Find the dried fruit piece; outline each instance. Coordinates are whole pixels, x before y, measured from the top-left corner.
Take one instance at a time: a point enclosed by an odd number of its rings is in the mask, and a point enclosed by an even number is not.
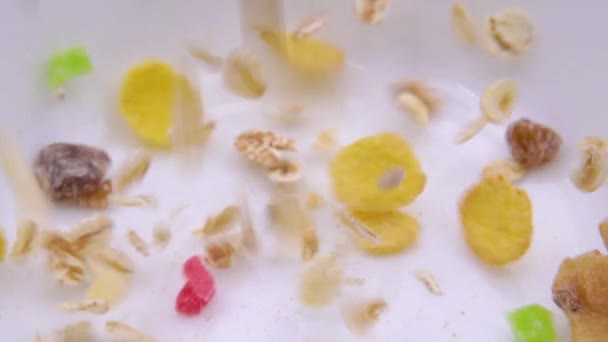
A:
[[[113,190],[117,193],[121,193],[130,185],[144,177],[149,168],[151,160],[151,156],[147,151],[140,150],[125,159],[123,164],[112,178],[112,184]]]
[[[17,259],[21,259],[27,256],[34,250],[35,246],[35,241],[38,235],[38,226],[32,221],[27,220],[19,222],[17,229],[17,236],[16,240],[13,245],[10,256]]]
[[[320,256],[313,260],[302,273],[300,283],[300,300],[305,304],[312,307],[320,307],[328,305],[336,299],[340,294],[344,279],[343,272],[338,264],[335,256]]]
[[[190,316],[197,315],[201,312],[204,305],[202,300],[197,296],[191,283],[187,282],[183,287],[178,294],[176,301],[176,311],[183,314]]]
[[[337,198],[353,209],[364,211],[387,211],[396,209],[413,201],[423,191],[426,181],[426,177],[420,167],[419,163],[410,146],[402,137],[394,133],[383,133],[361,139],[339,151],[331,163],[331,172],[333,180],[333,187]],[[391,190],[384,190],[378,187],[378,181],[386,172],[396,168],[403,168],[405,172],[405,178],[398,187]]]
[[[318,133],[315,139],[314,146],[317,150],[321,151],[328,152],[332,150],[336,147],[337,143],[337,130],[334,128],[328,128]]]
[[[369,24],[377,24],[381,22],[384,18],[386,14],[388,8],[389,2],[388,0],[355,0],[355,11],[360,20],[364,23]]]
[[[319,239],[315,229],[312,227],[306,227],[303,232],[301,237],[302,259],[308,261],[312,259],[319,251]]]
[[[462,41],[468,44],[473,44],[476,42],[477,38],[476,30],[469,13],[467,9],[459,2],[455,2],[452,7],[451,14],[451,26],[453,31],[460,37]]]
[[[93,67],[88,54],[84,47],[73,47],[68,49],[62,50],[55,53],[51,56],[47,66],[47,83],[50,90],[55,90],[62,86],[70,80],[79,76],[92,72]]]
[[[561,308],[570,321],[571,338],[572,342],[588,342],[603,341],[608,340],[608,288],[604,285],[608,283],[608,257],[597,251],[593,251],[573,258],[567,258],[561,264],[552,286],[553,299],[556,305]]]
[[[552,315],[549,310],[537,304],[533,304],[517,309],[509,314],[509,318],[514,336],[516,342],[557,342],[557,335],[554,328]]]
[[[206,256],[205,261],[210,265],[215,268],[220,269],[227,269],[231,267],[234,259],[237,254],[237,248],[229,241],[221,241],[223,242],[213,243],[207,244],[206,249]]]
[[[608,178],[608,142],[604,139],[596,137],[586,137],[580,142],[578,147],[581,152],[581,161],[576,169],[571,172],[570,177],[574,185],[580,190],[586,192],[594,192],[604,184]]]
[[[482,172],[482,177],[487,178],[502,177],[507,181],[512,183],[517,181],[521,179],[525,176],[526,170],[521,167],[517,162],[510,160],[499,160],[492,162],[485,166]]]
[[[43,190],[55,201],[66,201],[75,202],[84,206],[96,206],[105,207],[107,198],[112,190],[112,183],[104,178],[112,160],[105,151],[88,145],[64,143],[53,143],[40,150],[34,164],[34,172]]]
[[[273,133],[268,131],[250,130],[241,134],[236,138],[234,143],[236,150],[244,154],[249,160],[253,161],[269,170],[280,165],[282,161],[281,151],[291,151],[295,150],[295,145],[294,141],[288,138],[278,136]]]
[[[205,268],[198,256],[193,256],[186,261],[183,266],[183,271],[192,287],[192,289],[195,294],[202,302],[203,306],[207,305],[213,297],[215,293],[215,282],[212,276]]]
[[[381,314],[387,309],[388,305],[383,299],[373,299],[375,300],[363,301],[360,300],[356,301],[347,302],[341,306],[341,310],[342,318],[346,326],[349,330],[352,333],[359,336],[364,336],[370,331],[380,318]]]
[[[309,36],[305,37],[299,37],[294,33],[261,30],[260,34],[261,38],[281,57],[285,59],[289,66],[295,71],[305,76],[316,78],[323,78],[336,73],[342,69],[345,59],[344,53],[338,48]]]
[[[226,63],[223,73],[223,78],[227,87],[235,93],[243,97],[256,98],[263,96],[267,89],[267,85],[262,75],[261,65],[255,60],[255,56],[251,53],[237,50],[231,54]]]
[[[128,234],[128,238],[129,242],[138,252],[144,256],[148,256],[149,254],[149,249],[147,243],[133,230],[129,230]]]
[[[60,309],[67,312],[72,312],[79,311],[88,312],[96,314],[103,314],[109,311],[109,307],[108,303],[103,301],[93,300],[94,301],[74,302],[65,302],[60,305]]]
[[[530,245],[533,231],[532,212],[532,205],[526,192],[522,189],[516,187],[501,177],[484,179],[478,184],[471,188],[465,195],[460,206],[460,213],[466,240],[470,247],[479,259],[491,265],[503,265],[517,260],[526,253]]]
[[[223,59],[216,55],[199,46],[190,45],[187,49],[191,56],[201,61],[215,69],[219,69],[223,63]]]
[[[85,253],[94,248],[107,244],[113,223],[112,219],[104,215],[98,214],[82,221],[72,228],[70,232],[67,233],[65,237],[69,242],[74,250],[78,253]]]
[[[98,263],[91,263],[91,268],[94,275],[93,281],[87,290],[85,298],[89,301],[103,301],[109,304],[115,304],[123,298],[129,285],[130,278],[128,274],[111,266],[97,262]]]
[[[430,271],[424,270],[418,270],[415,274],[417,279],[418,279],[423,282],[429,291],[430,292],[435,295],[441,295],[443,294],[441,289],[435,277]]]
[[[145,342],[155,342],[156,338],[145,334],[138,330],[132,327],[121,322],[115,321],[107,321],[105,327],[107,332],[121,336],[120,341]]]
[[[36,342],[45,342],[49,341],[54,342],[64,342],[87,341],[96,341],[93,331],[92,324],[88,321],[79,321],[79,322],[68,325],[60,329],[56,330],[52,333],[47,335],[41,335],[39,333],[35,339]]]
[[[107,247],[97,252],[95,256],[99,261],[109,267],[118,272],[125,273],[132,273],[134,270],[133,262],[127,255],[117,250],[112,248]]]
[[[3,261],[6,253],[6,245],[7,245],[4,231],[1,227],[0,229],[0,265]]]
[[[419,234],[419,222],[414,218],[398,211],[378,212],[351,211],[349,215],[360,224],[376,238],[376,241],[355,236],[355,241],[367,252],[373,254],[391,254],[400,252],[410,247],[417,241]]]
[[[123,81],[120,99],[121,112],[127,123],[135,135],[146,144],[158,147],[170,147],[169,132],[171,125],[171,115],[175,101],[176,76],[171,66],[165,63],[157,61],[147,61],[130,69]]]
[[[506,139],[510,147],[512,156],[520,166],[527,170],[540,167],[554,159],[558,153],[560,149],[562,141],[561,137],[551,128],[534,122],[528,119],[521,119],[512,123],[508,128],[506,134]]]
[[[600,235],[604,244],[604,245],[608,251],[608,219],[605,219],[600,223],[599,228]]]
[[[534,27],[533,20],[524,9],[508,9],[501,13],[488,18],[488,26],[490,35],[496,47],[504,52],[516,55],[522,55],[528,50],[533,40],[534,34]]]
[[[161,248],[164,248],[169,242],[171,238],[171,231],[169,227],[167,225],[163,224],[157,224],[154,229],[153,232],[154,241],[157,246]]]
[[[203,228],[197,230],[192,233],[196,235],[202,234],[207,236],[219,234],[225,232],[231,228],[234,224],[239,216],[240,210],[239,206],[231,205],[224,208],[220,213],[215,216],[210,216],[207,220]]]

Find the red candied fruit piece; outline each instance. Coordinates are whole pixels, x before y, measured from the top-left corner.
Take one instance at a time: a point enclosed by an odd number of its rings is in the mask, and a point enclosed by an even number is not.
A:
[[[188,281],[180,291],[177,297],[176,302],[176,310],[180,313],[190,316],[196,315],[200,313],[204,305],[202,300],[196,295],[192,286]]]
[[[186,261],[183,266],[183,270],[194,293],[202,302],[203,306],[207,304],[212,298],[215,292],[215,283],[211,274],[207,271],[202,262],[200,257],[196,256],[193,256]]]

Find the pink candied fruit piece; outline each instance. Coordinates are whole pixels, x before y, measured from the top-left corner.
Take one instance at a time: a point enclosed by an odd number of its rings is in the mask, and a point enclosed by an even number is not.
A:
[[[196,315],[200,313],[203,307],[203,302],[195,293],[192,286],[188,281],[180,291],[177,297],[176,302],[176,310],[180,313],[190,316]]]
[[[207,304],[212,298],[215,292],[215,283],[212,276],[203,265],[201,258],[197,256],[193,256],[186,261],[183,266],[183,270],[194,293],[202,302],[203,306]]]

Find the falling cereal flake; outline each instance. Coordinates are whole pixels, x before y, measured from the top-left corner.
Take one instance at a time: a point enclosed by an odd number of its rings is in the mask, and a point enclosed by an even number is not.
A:
[[[218,69],[222,67],[223,62],[222,58],[214,54],[199,46],[191,45],[187,49],[191,56],[192,56],[198,60],[203,62],[214,69]]]
[[[533,21],[529,14],[524,10],[515,8],[506,10],[496,15],[492,16],[487,19],[487,27],[489,35],[491,39],[489,49],[490,54],[495,54],[499,51],[514,55],[522,55],[529,49],[533,41],[534,35],[534,26]]]
[[[237,247],[235,247],[231,241],[221,241],[223,242],[211,243],[206,246],[206,254],[205,261],[213,267],[219,269],[227,269],[231,267],[237,255]]]
[[[383,299],[374,299],[376,300],[360,301],[362,300],[346,302],[341,306],[341,312],[343,321],[350,332],[358,336],[363,336],[369,333],[370,331],[380,318],[383,312],[387,309],[388,305]]]
[[[362,22],[369,24],[377,24],[383,20],[385,16],[389,4],[389,0],[355,0],[355,10],[357,15]]]
[[[427,288],[432,294],[437,295],[442,295],[442,291],[435,277],[430,271],[424,270],[418,270],[415,274],[417,279],[418,279],[424,283]]]
[[[523,178],[527,171],[516,162],[512,160],[497,160],[490,163],[483,168],[482,175],[483,178],[488,178],[503,177],[506,181],[511,182],[515,182]]]
[[[104,264],[98,263],[94,263],[90,266],[93,270],[94,278],[88,289],[87,289],[85,298],[89,301],[103,301],[109,304],[115,304],[123,298],[129,285],[129,275],[123,272],[117,270]]]
[[[605,247],[608,251],[608,219],[605,219],[600,223],[599,228],[600,234]]]
[[[310,192],[306,200],[306,208],[310,210],[314,210],[319,208],[322,204],[323,202],[323,198],[320,194],[315,192]]]
[[[143,178],[148,171],[151,161],[151,156],[148,152],[141,150],[126,158],[125,162],[123,164],[112,178],[112,187],[114,192],[119,193],[123,192],[124,190],[135,182]]]
[[[428,123],[431,115],[435,114],[439,108],[440,102],[436,95],[434,90],[423,82],[414,80],[415,81],[406,81],[397,85],[396,88],[397,101],[400,106],[413,114],[417,121],[425,127]]]
[[[303,304],[313,307],[320,307],[328,305],[336,299],[340,294],[344,279],[342,271],[337,262],[336,257],[332,256],[320,256],[314,259],[307,267],[301,275],[300,286],[300,299]]]
[[[66,234],[66,238],[77,252],[84,252],[95,247],[107,244],[113,223],[112,219],[107,216],[100,214],[98,214],[84,220],[76,225]]]
[[[323,18],[319,17],[313,17],[309,18],[301,24],[295,32],[295,38],[300,39],[310,36],[316,33],[321,30],[324,26],[324,22]]]
[[[337,128],[328,128],[318,133],[315,139],[314,146],[318,151],[322,151],[326,152],[330,151],[336,147],[337,143]]]
[[[77,302],[68,302],[62,303],[59,307],[62,311],[71,312],[78,312],[76,311],[87,312],[97,314],[103,314],[109,311],[109,306],[107,302],[96,300],[91,301]]]
[[[477,38],[476,30],[469,13],[467,9],[461,3],[457,2],[453,4],[451,14],[451,25],[452,29],[459,37],[462,41],[468,44],[473,44],[476,42]]]
[[[153,231],[154,242],[158,247],[163,248],[168,244],[171,238],[171,231],[167,224],[160,223],[155,226],[155,227]]]
[[[302,172],[301,168],[299,164],[293,161],[287,160],[283,160],[273,167],[268,170],[268,177],[273,183],[280,184],[288,184],[296,182],[300,180],[302,176]]]
[[[396,168],[390,169],[383,174],[378,180],[378,187],[383,190],[389,191],[394,189],[400,186],[406,176],[405,169],[401,167],[394,167]]]
[[[6,240],[4,231],[0,226],[0,265],[3,261],[6,253]]]
[[[246,193],[242,193],[240,202],[242,209],[242,215],[240,215],[241,237],[241,243],[244,248],[249,252],[253,253],[257,252],[259,246],[258,238],[255,229],[251,213],[251,210],[248,197]]]
[[[17,238],[13,246],[10,256],[17,259],[21,259],[28,256],[35,248],[35,241],[38,235],[38,226],[34,222],[27,220],[20,222],[17,228]]]
[[[304,229],[302,234],[301,241],[302,259],[305,261],[309,261],[318,253],[319,249],[319,239],[315,229],[312,227],[308,227]]]
[[[398,96],[398,102],[400,106],[408,111],[413,114],[415,118],[420,124],[424,126],[428,125],[430,113],[428,107],[416,96],[410,93],[403,93]]]
[[[231,205],[224,208],[220,213],[215,216],[212,216],[208,218],[203,228],[197,230],[193,232],[193,235],[204,235],[208,236],[223,233],[232,228],[232,227],[239,216],[240,210],[239,206]]]
[[[132,327],[121,322],[115,321],[107,321],[105,325],[106,330],[108,333],[121,337],[120,341],[131,342],[155,342],[156,338],[148,335]]]
[[[57,232],[51,231],[44,231],[41,238],[41,246],[47,251],[48,255],[49,266],[55,277],[58,282],[63,285],[80,285],[88,276],[84,261],[81,254],[76,250],[69,240]]]
[[[267,89],[267,85],[262,76],[261,66],[257,62],[252,54],[237,50],[230,56],[224,68],[223,77],[225,84],[235,93],[241,96],[251,98],[258,98],[264,95]]]
[[[125,273],[130,273],[134,271],[133,261],[124,253],[112,248],[106,247],[96,253],[96,257],[101,263],[110,268],[118,272]]]
[[[95,341],[92,325],[89,321],[79,321],[81,322],[74,323],[57,330],[50,334],[45,334],[43,335],[39,334],[35,337],[34,342],[74,342]]]
[[[269,170],[280,165],[283,161],[282,154],[283,151],[295,151],[295,142],[291,139],[277,135],[269,131],[250,130],[240,134],[235,140],[234,145],[237,151],[243,154],[248,159]]]
[[[128,234],[128,238],[129,242],[138,252],[144,256],[148,256],[149,254],[149,249],[147,245],[143,239],[133,230],[129,230]]]
[[[602,138],[594,137],[585,137],[578,145],[581,154],[580,161],[576,168],[570,173],[570,178],[574,185],[580,190],[584,192],[593,192],[603,186],[608,178],[608,141]]]

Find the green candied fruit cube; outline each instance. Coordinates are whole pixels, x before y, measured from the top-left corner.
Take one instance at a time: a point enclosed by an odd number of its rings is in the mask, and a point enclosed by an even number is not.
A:
[[[93,68],[88,53],[84,47],[74,47],[66,50],[59,51],[52,55],[48,64],[48,87],[52,90],[62,86],[71,79],[90,72],[94,69]]]
[[[517,309],[509,314],[509,318],[515,338],[515,341],[520,342],[553,342],[557,341],[557,335],[554,328],[552,314],[549,310],[538,304],[533,304]]]

